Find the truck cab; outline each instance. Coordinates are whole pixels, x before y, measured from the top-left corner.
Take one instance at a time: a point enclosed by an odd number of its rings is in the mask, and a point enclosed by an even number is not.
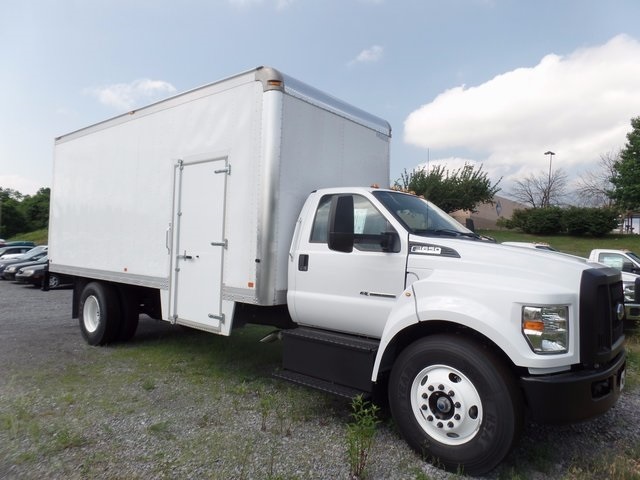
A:
[[[435,206],[412,194],[374,188],[322,189],[311,193],[298,219],[290,251],[288,302],[291,318],[300,327],[284,333],[283,378],[339,393],[375,393],[376,386],[386,385],[391,410],[402,436],[418,451],[430,444],[429,452],[451,469],[464,464],[467,473],[487,471],[510,448],[521,429],[525,411],[534,422],[551,423],[578,421],[604,412],[615,403],[624,384],[625,360],[623,329],[624,305],[620,272],[570,257],[496,244],[466,229]]]
[[[595,249],[590,253],[589,260],[594,262],[598,262],[625,272],[636,274],[640,274],[640,256],[629,250],[605,249]]]

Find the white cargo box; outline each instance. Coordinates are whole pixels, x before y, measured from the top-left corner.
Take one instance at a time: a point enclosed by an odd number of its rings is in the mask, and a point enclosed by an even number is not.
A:
[[[389,141],[391,133],[388,123],[327,95],[273,69],[262,67],[210,84],[80,130],[56,139],[51,207],[49,249],[51,271],[160,289],[163,318],[185,324],[206,324],[211,331],[228,330],[222,325],[225,314],[238,302],[275,306],[286,302],[288,252],[296,219],[304,200],[311,191],[324,187],[387,185],[389,180]]]

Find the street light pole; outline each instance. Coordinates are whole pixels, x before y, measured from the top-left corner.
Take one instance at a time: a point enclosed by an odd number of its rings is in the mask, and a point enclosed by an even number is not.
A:
[[[555,154],[555,153],[551,151],[548,151],[543,154],[545,155],[549,155],[549,164],[548,183],[546,195],[546,206],[550,206],[551,183],[552,159]]]

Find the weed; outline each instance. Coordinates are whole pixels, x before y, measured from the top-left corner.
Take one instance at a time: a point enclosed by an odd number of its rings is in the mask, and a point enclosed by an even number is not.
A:
[[[154,380],[149,378],[145,378],[142,382],[142,388],[147,391],[153,391],[156,387],[156,385]]]
[[[83,445],[87,442],[81,434],[66,427],[62,427],[53,434],[53,442],[50,448],[54,451],[62,451],[71,448],[84,446]]]
[[[156,436],[161,437],[167,439],[171,439],[175,436],[171,433],[169,422],[164,421],[153,424],[148,427],[148,431]]]
[[[362,394],[353,399],[351,404],[352,410],[351,416],[354,420],[347,425],[347,451],[350,470],[350,477],[353,479],[364,479],[366,474],[366,468],[369,455],[373,445],[376,433],[376,428],[379,421],[377,417],[379,407],[363,399]]]
[[[273,394],[269,393],[260,393],[260,400],[259,404],[261,416],[261,431],[267,431],[267,421],[269,416],[275,405],[275,398]]]

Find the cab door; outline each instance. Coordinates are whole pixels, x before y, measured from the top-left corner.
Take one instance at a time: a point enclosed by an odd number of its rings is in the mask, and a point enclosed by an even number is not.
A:
[[[328,243],[329,214],[334,195],[330,194],[321,198],[315,213],[312,228],[303,230],[309,232],[308,238],[298,238],[298,249],[294,252],[291,266],[288,299],[294,320],[299,324],[379,338],[392,308],[405,287],[407,240],[401,238],[391,223],[369,199],[361,195],[353,195],[353,230],[355,238],[352,252],[341,252],[330,250]]]

